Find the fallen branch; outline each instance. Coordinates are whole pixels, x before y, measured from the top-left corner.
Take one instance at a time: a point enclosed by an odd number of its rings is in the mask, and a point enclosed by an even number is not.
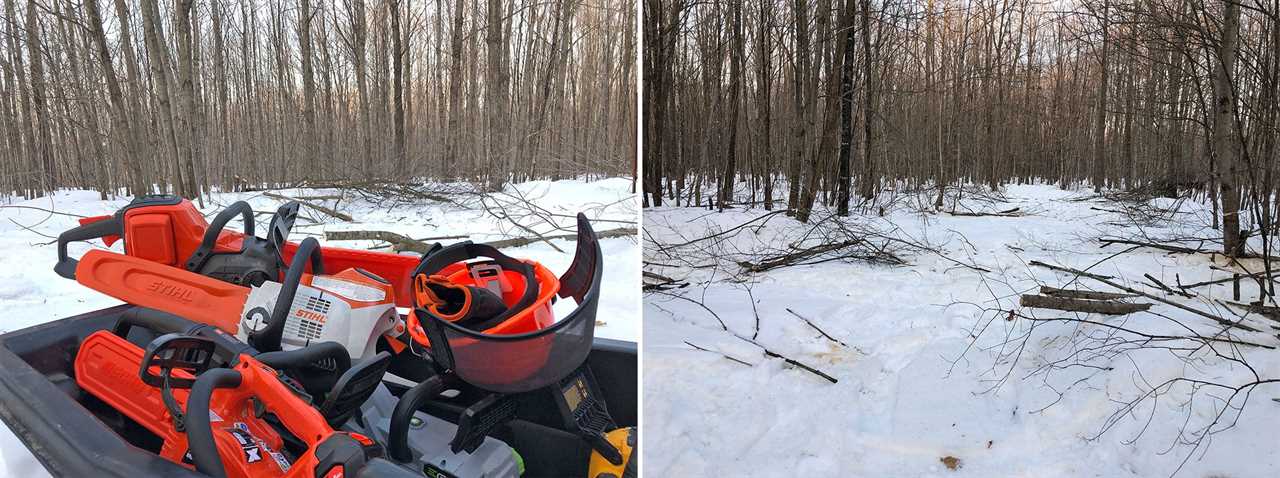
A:
[[[765,259],[756,264],[743,261],[738,264],[746,271],[754,273],[762,272],[792,264],[822,254],[858,244],[862,240],[855,239],[829,244],[824,244],[790,253],[780,255]]]
[[[642,271],[642,275],[644,279],[650,279],[657,282],[644,282],[642,286],[642,291],[661,290],[676,289],[685,287],[689,285],[687,282],[678,281],[672,278],[648,271]]]
[[[0,209],[13,208],[37,210],[51,214],[79,218],[84,218],[88,216],[62,212],[52,210],[38,207],[21,205],[1,205]]]
[[[1220,300],[1222,303],[1244,309],[1250,312],[1258,314],[1263,317],[1275,321],[1280,321],[1280,307],[1270,306],[1254,303],[1243,303],[1231,301]]]
[[[1152,304],[1146,303],[1129,303],[1110,301],[1082,299],[1026,294],[1021,296],[1020,304],[1024,307],[1059,310],[1076,312],[1097,313],[1111,315],[1124,315],[1148,310]]]
[[[1126,298],[1139,297],[1135,294],[1118,293],[1065,289],[1056,288],[1048,286],[1040,286],[1040,294],[1057,297],[1097,300],[1112,300]]]
[[[430,249],[432,245],[420,240],[411,238],[394,232],[375,230],[371,231],[359,230],[345,230],[341,231],[325,231],[325,239],[332,241],[357,240],[376,240],[390,243],[395,252],[410,251],[426,254]],[[459,238],[464,236],[448,236],[437,238],[427,238],[430,239]]]
[[[986,217],[990,216],[1005,217],[1020,217],[1026,215],[1022,213],[1021,214],[1019,206],[1008,210],[993,212],[964,212],[950,211],[949,214],[953,216],[970,217]]]
[[[726,353],[713,350],[695,345],[687,340],[684,343],[684,344],[704,352],[709,352],[750,367],[754,367],[751,363],[734,357]]]
[[[577,237],[576,233],[526,238],[516,238],[500,240],[486,243],[496,248],[520,247],[539,242],[545,242],[558,239],[576,241]],[[597,238],[601,239],[633,236],[637,236],[637,229],[633,228],[618,228],[605,231],[597,232]]]
[[[1155,287],[1160,289],[1171,295],[1178,295],[1187,298],[1194,298],[1195,296],[1184,291],[1177,291],[1171,288],[1156,278],[1144,272],[1144,277],[1150,281]]]
[[[311,202],[274,193],[265,190],[262,195],[275,199],[285,201],[295,201],[312,209],[346,222],[354,222],[353,218],[349,215]]]
[[[1053,270],[1073,274],[1079,277],[1086,277],[1127,292],[1135,294],[1169,305],[1176,307],[1212,320],[1227,327],[1232,327],[1253,332],[1262,332],[1252,327],[1225,319],[1173,301],[1110,281],[1110,277],[1091,273],[1075,269],[1047,264],[1042,262],[1033,260],[1029,262],[1030,265],[1047,268]]]
[[[789,308],[786,308],[785,310],[803,321],[812,328],[828,339],[847,348],[847,344],[835,338],[817,326],[808,319]]]
[[[1177,246],[1148,242],[1144,242],[1114,238],[1101,238],[1102,248],[1115,244],[1131,245],[1168,251],[1178,253],[1192,254],[1212,252],[1207,250]]]

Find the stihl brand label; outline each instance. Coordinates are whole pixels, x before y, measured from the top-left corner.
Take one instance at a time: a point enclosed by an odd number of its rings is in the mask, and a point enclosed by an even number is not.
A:
[[[194,293],[189,289],[160,280],[155,280],[147,286],[146,290],[150,292],[187,303],[193,302]]]
[[[299,318],[310,320],[322,323],[326,322],[326,316],[323,314],[308,310],[302,309],[297,309],[293,314]]]

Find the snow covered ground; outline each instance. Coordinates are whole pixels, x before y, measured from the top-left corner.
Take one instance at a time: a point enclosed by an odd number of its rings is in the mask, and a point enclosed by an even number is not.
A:
[[[962,201],[986,212],[1020,208],[1023,217],[968,217],[920,213],[905,199],[890,207],[885,217],[853,215],[848,221],[904,240],[941,247],[947,257],[919,251],[902,253],[910,265],[897,267],[842,260],[743,275],[735,264],[764,249],[818,244],[807,226],[757,208],[716,213],[697,208],[656,207],[644,213],[646,271],[689,282],[687,287],[645,294],[643,354],[646,475],[652,476],[1064,477],[1177,476],[1230,478],[1280,476],[1275,430],[1280,428],[1280,385],[1255,387],[1243,412],[1228,409],[1224,424],[1198,449],[1187,443],[1220,411],[1229,391],[1201,387],[1190,402],[1190,386],[1179,385],[1120,414],[1121,407],[1163,380],[1183,376],[1239,385],[1253,380],[1245,367],[1199,349],[1187,361],[1164,349],[1117,352],[1103,345],[1125,335],[1099,325],[1045,322],[1031,331],[1029,321],[982,310],[1016,308],[1018,294],[1035,292],[1038,285],[1116,291],[1086,278],[1067,286],[1070,276],[1026,264],[1033,260],[1083,269],[1122,250],[1120,245],[1099,249],[1098,236],[1135,236],[1140,230],[1120,215],[1117,204],[1047,185],[1007,186],[1003,200],[984,204]],[[1210,269],[1208,255],[1168,254],[1148,248],[1110,258],[1091,270],[1134,285],[1146,272],[1168,285],[1228,277]],[[1149,237],[1210,237],[1208,204],[1157,200],[1148,205],[1177,209],[1173,220],[1143,226]],[[1141,312],[1126,317],[1078,316],[1154,334],[1188,334],[1170,319]],[[1280,350],[1218,345],[1224,355],[1240,354],[1264,379],[1280,377]],[[1229,284],[1196,289],[1197,299],[1177,299],[1235,320],[1235,316],[1208,298],[1232,299]],[[1151,309],[1209,336],[1221,329],[1206,319],[1161,303]],[[1280,346],[1267,321],[1250,317],[1246,322],[1270,333],[1233,332],[1219,336]],[[745,339],[754,337],[755,342],[839,379],[835,384],[771,357]],[[1039,318],[1076,317],[1068,312],[1023,310]],[[957,265],[952,259],[989,269],[985,273]],[[1244,301],[1256,299],[1256,287],[1246,285]],[[725,241],[691,241],[715,233]],[[797,313],[834,338],[826,339]],[[930,204],[927,195],[913,204]]]
[[[509,221],[498,219],[484,209],[502,207],[522,225],[547,236],[574,232],[573,214],[585,212],[598,233],[621,227],[636,227],[638,205],[629,180],[616,178],[596,181],[535,181],[510,186],[481,203],[474,197],[459,197],[460,205],[432,202],[375,204],[353,195],[336,207],[355,218],[356,223],[345,223],[303,207],[302,216],[315,218],[316,223],[300,218],[293,231],[293,238],[313,235],[328,245],[365,249],[377,245],[374,241],[323,241],[324,230],[387,230],[415,238],[461,235],[478,242],[530,236]],[[56,261],[56,246],[49,242],[61,232],[77,225],[76,217],[13,206],[28,206],[81,216],[108,215],[128,203],[128,198],[103,201],[93,191],[62,191],[51,196],[27,201],[0,197],[0,317],[0,333],[118,304],[116,300],[57,276],[51,269]],[[599,336],[635,341],[640,335],[639,290],[640,245],[633,236],[600,240],[605,258],[603,285],[596,332]],[[7,427],[0,427],[0,470],[4,476],[41,476],[45,472]],[[503,250],[506,254],[538,260],[558,274],[564,271],[573,259],[574,242],[552,239],[563,253],[544,243]],[[236,200],[247,200],[256,211],[273,211],[282,201],[254,193],[225,193],[207,198],[203,212],[209,217]],[[287,190],[275,192],[290,196],[310,196],[336,194],[331,190]],[[97,241],[91,243],[72,243],[69,254],[76,258],[92,247],[104,247]],[[555,306],[561,315],[574,307],[573,300],[563,300]],[[265,230],[270,216],[258,216],[258,231]],[[325,206],[334,207],[334,200],[326,200]],[[229,227],[240,228],[236,220]],[[447,243],[464,239],[442,240]],[[113,249],[122,250],[119,242]]]

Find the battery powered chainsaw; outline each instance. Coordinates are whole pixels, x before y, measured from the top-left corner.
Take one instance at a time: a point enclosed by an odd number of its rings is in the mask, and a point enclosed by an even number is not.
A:
[[[108,246],[123,240],[125,255],[182,269],[239,285],[254,285],[266,280],[278,281],[283,271],[285,259],[295,254],[300,244],[286,240],[298,214],[298,203],[290,202],[281,206],[271,220],[266,238],[256,237],[252,208],[243,200],[232,204],[208,222],[189,200],[171,195],[150,195],[137,198],[113,214],[80,219],[80,226],[64,232],[58,238],[58,261],[54,270],[64,278],[75,279],[77,261],[68,256],[67,246],[70,242],[100,239]],[[389,281],[401,307],[409,307],[411,294],[410,273],[419,261],[415,256],[331,247],[323,249],[325,270],[336,271],[358,268]],[[238,217],[244,221],[244,232],[226,230],[224,226]]]
[[[339,477],[347,473],[356,474],[368,461],[383,456],[383,448],[361,434],[336,431],[316,408],[309,406],[270,366],[249,355],[219,348],[213,339],[174,333],[163,335],[151,342],[145,350],[110,332],[98,330],[82,342],[75,361],[76,383],[161,439],[160,455],[169,460],[194,466],[197,471],[216,477]],[[299,357],[311,354],[306,348],[293,353]],[[224,362],[222,367],[213,367],[218,360]],[[277,355],[282,362],[292,359]]]
[[[196,445],[205,415],[213,423],[221,464],[200,467],[201,471],[226,467],[230,476],[244,476],[229,470],[243,467],[253,476],[275,476],[275,467],[287,472],[300,463],[309,447],[303,438],[336,430],[346,432],[363,444],[367,458],[383,456],[382,449],[397,450],[386,458],[408,470],[432,469],[457,475],[481,478],[515,478],[519,473],[519,458],[506,443],[488,436],[489,428],[462,427],[419,410],[444,388],[444,377],[434,376],[416,388],[435,393],[406,394],[398,400],[382,382],[391,358],[386,351],[354,363],[339,344],[325,341],[290,351],[261,352],[216,328],[157,310],[135,307],[121,315],[113,328],[92,333],[82,343],[75,358],[76,384],[163,440],[157,454],[175,462],[202,464]],[[196,402],[203,373],[223,373],[228,369],[246,374],[242,390],[230,395],[215,391],[210,402]],[[309,366],[324,361],[333,365],[329,374],[312,374]],[[450,448],[457,435],[469,437],[458,448]],[[276,404],[287,404],[290,414],[277,413]],[[134,344],[140,337],[148,345],[145,350]],[[309,426],[309,431],[299,432],[297,424]],[[221,436],[230,432],[235,443]],[[310,408],[316,413],[300,412],[299,408]]]

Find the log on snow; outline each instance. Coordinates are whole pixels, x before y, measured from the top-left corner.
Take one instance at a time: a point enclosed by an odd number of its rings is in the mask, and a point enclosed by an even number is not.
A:
[[[1118,299],[1138,297],[1136,294],[1103,292],[1093,291],[1055,288],[1048,286],[1040,286],[1040,293],[1048,296],[1079,299],[1100,300],[1114,300]]]
[[[1192,307],[1110,281],[1111,276],[1105,276],[1071,268],[1049,264],[1034,260],[1029,262],[1029,265],[1046,268],[1052,270],[1072,274],[1078,277],[1086,277],[1103,283],[1117,289],[1132,293],[1196,314],[1214,321],[1228,328],[1237,328],[1252,332],[1261,332],[1261,330],[1208,313]]]
[[[1113,301],[1082,299],[1026,294],[1021,296],[1021,306],[1026,307],[1090,313],[1097,313],[1111,315],[1123,315],[1148,310],[1152,304],[1148,303],[1129,303]]]

